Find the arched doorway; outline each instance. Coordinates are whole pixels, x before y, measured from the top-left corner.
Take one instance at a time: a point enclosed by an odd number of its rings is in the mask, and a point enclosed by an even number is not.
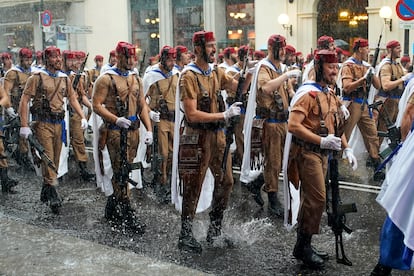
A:
[[[353,44],[353,39],[359,37],[368,38],[368,15],[366,9],[368,6],[368,0],[346,0],[340,1],[324,0],[320,0],[317,6],[318,13],[317,24],[317,37],[324,35],[332,36],[335,39],[342,40],[346,43],[342,43],[341,48],[348,51],[352,49],[348,46]]]

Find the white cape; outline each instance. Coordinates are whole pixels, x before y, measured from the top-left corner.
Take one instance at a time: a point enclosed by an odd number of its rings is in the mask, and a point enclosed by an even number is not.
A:
[[[274,70],[274,66],[265,58],[260,61],[256,67],[255,73],[252,80],[246,112],[244,124],[244,152],[241,169],[240,181],[245,183],[249,183],[256,179],[260,174],[263,170],[263,167],[256,169],[251,169],[251,135],[252,131],[253,121],[256,115],[256,104],[257,86],[257,82],[259,73],[261,66],[266,66]],[[281,64],[281,68],[282,72],[286,72],[286,65]],[[260,159],[264,157],[261,155]]]
[[[414,147],[414,135],[411,133],[406,139],[398,153],[394,158],[391,166],[387,173],[380,192],[377,198],[378,203],[384,208],[393,222],[404,234],[404,244],[412,250],[414,250],[414,206],[412,197],[414,193],[414,174],[411,172],[414,165],[414,154],[412,154]]]
[[[182,195],[180,189],[180,182],[178,170],[178,157],[179,149],[180,129],[183,117],[184,117],[182,104],[181,102],[179,84],[180,84],[181,74],[177,85],[176,93],[175,110],[175,121],[173,155],[173,162],[171,182],[171,199],[174,204],[177,211],[182,212]],[[196,211],[198,213],[203,211],[210,207],[213,195],[214,187],[214,177],[210,169],[207,169],[206,176],[205,176]],[[186,66],[181,73],[191,70],[198,74],[202,73],[192,66]],[[211,69],[213,69],[213,65],[211,64]]]

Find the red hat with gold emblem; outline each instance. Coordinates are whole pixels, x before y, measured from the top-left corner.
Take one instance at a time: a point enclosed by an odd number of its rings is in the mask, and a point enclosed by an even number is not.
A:
[[[193,34],[193,38],[192,39],[194,46],[202,46],[210,42],[215,42],[216,40],[214,36],[214,33],[210,31],[198,31]]]

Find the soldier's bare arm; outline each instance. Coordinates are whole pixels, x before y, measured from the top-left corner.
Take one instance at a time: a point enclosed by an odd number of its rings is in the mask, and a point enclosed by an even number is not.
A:
[[[104,119],[106,122],[115,123],[118,118],[117,116],[105,108],[104,104],[109,91],[110,86],[111,88],[111,83],[108,76],[103,76],[95,82],[93,93],[92,101],[93,111]]]

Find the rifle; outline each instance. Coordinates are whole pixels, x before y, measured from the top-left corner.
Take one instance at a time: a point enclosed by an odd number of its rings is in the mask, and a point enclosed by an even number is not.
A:
[[[5,148],[11,152],[11,153],[17,148],[12,149],[11,145],[18,145],[20,136],[19,132],[20,128],[20,119],[21,118],[17,117],[12,118],[8,116],[6,116],[7,118],[5,122],[1,127],[3,128],[3,133],[1,137],[3,138]]]
[[[142,162],[130,163],[128,161],[128,156],[127,151],[128,143],[127,145],[128,135],[128,129],[124,128],[120,128],[120,151],[121,161],[119,171],[115,176],[119,181],[121,188],[127,189],[127,184],[129,183],[136,187],[138,183],[134,181],[129,177],[129,173],[133,170],[140,169],[142,168]],[[118,95],[116,101],[116,107],[120,116],[127,118],[128,116],[128,101],[124,105]]]
[[[230,146],[233,142],[233,137],[236,125],[239,123],[240,117],[241,116],[237,116],[230,118],[230,121],[226,129],[226,145],[224,151],[221,167],[222,172],[221,177],[222,178],[223,178],[226,172],[227,168],[227,161],[230,148]],[[235,98],[235,102],[241,102],[242,100],[242,90],[246,77],[247,71],[248,59],[247,54],[244,59],[244,63],[243,68],[240,72],[240,75],[236,92]]]
[[[54,163],[53,162],[45,152],[45,150],[44,148],[39,142],[36,138],[36,137],[31,134],[31,135],[28,136],[29,145],[30,144],[32,148],[36,149],[40,156],[42,161],[43,161],[52,169],[53,169],[56,174],[58,174],[58,171]]]
[[[328,226],[330,226],[335,235],[335,244],[336,258],[337,262],[345,265],[352,266],[352,262],[346,257],[343,245],[343,239],[342,235],[343,231],[349,234],[353,231],[346,224],[346,213],[352,213],[357,212],[357,208],[355,203],[347,204],[342,204],[340,198],[339,190],[338,169],[338,161],[335,152],[331,157],[329,161],[329,168],[327,180],[327,185],[331,190],[331,199],[328,195],[327,202]]]
[[[371,65],[372,68],[375,68],[378,60],[380,48],[381,39],[382,39],[383,30],[384,26],[383,26],[380,34],[376,49],[375,50],[373,58]],[[372,83],[372,74],[368,74],[366,81],[366,86],[367,92],[364,96],[364,102],[367,100],[368,94],[370,90]],[[368,106],[369,113],[371,118],[372,118],[372,108],[371,108]],[[361,105],[361,111],[363,108],[364,104]]]
[[[84,61],[81,65],[80,70],[77,72],[75,77],[72,83],[72,88],[76,90],[79,83],[80,79],[81,76],[84,71],[85,67],[89,54],[88,52],[87,54]]]
[[[140,60],[139,75],[141,77],[143,77],[145,66],[146,51],[144,51],[144,53],[141,62]]]

